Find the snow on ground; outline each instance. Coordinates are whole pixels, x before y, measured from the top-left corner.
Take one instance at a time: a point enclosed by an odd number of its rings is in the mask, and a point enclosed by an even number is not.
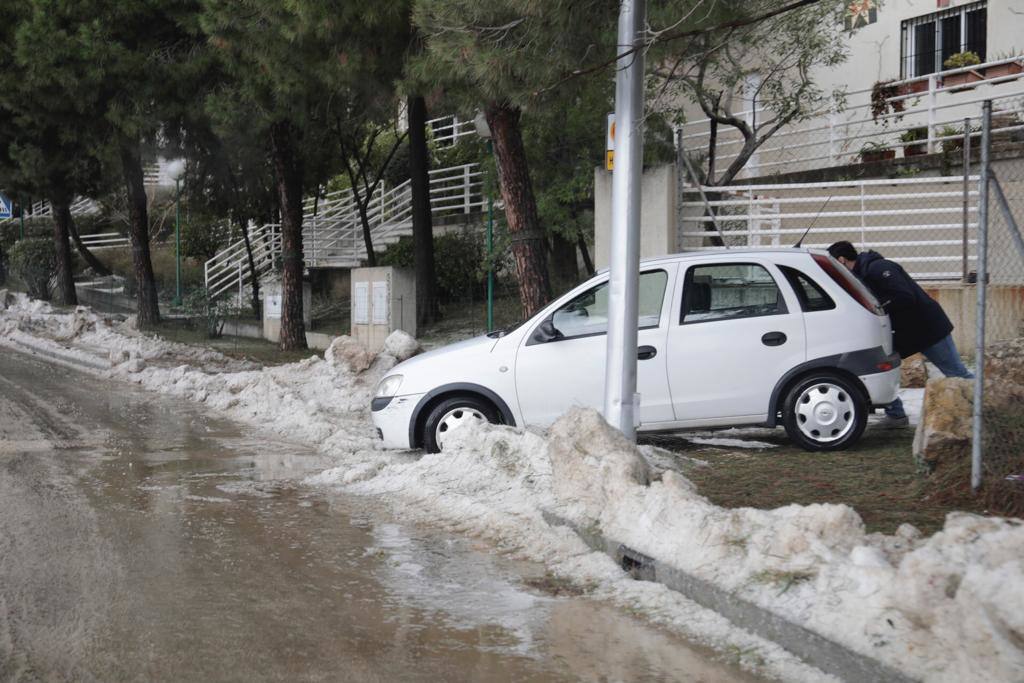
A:
[[[694,575],[914,677],[930,681],[1024,680],[1024,526],[1020,521],[951,514],[943,530],[928,539],[906,524],[895,535],[867,534],[857,512],[844,505],[787,506],[773,510],[725,509],[712,505],[679,473],[651,468],[653,448],[630,445],[593,411],[573,410],[545,435],[501,427],[470,427],[452,435],[452,445],[443,455],[381,451],[366,412],[375,384],[398,360],[388,352],[372,357],[341,337],[322,360],[315,357],[289,365],[262,369],[218,354],[141,335],[126,324],[111,324],[82,307],[71,313],[56,313],[47,305],[17,295],[7,310],[0,295],[0,344],[74,358],[100,373],[209,405],[232,417],[287,438],[317,446],[335,465],[306,479],[307,483],[376,497],[401,509],[402,515],[484,538],[499,547],[546,564],[555,575],[712,646],[743,653],[743,664],[788,680],[820,680],[823,676],[774,645],[737,629],[723,618],[658,585],[630,580],[609,557],[590,551],[571,530],[547,523],[546,510]],[[398,356],[412,352],[412,341],[398,337],[387,347]],[[716,438],[749,442],[743,429]],[[909,413],[920,404],[904,394]],[[258,496],[263,489],[252,485],[245,493]]]
[[[764,449],[775,448],[776,444],[747,439],[737,438],[701,437],[688,437],[687,440],[694,444],[732,448],[755,449]]]

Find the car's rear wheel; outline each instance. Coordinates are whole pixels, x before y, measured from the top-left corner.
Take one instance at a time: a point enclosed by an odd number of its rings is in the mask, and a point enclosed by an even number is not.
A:
[[[832,373],[817,373],[801,379],[792,386],[787,394],[783,409],[783,422],[789,439],[806,450],[815,451],[828,451],[845,449],[861,437],[867,421],[867,405],[862,393],[851,380]]]
[[[450,432],[469,422],[475,421],[496,424],[500,423],[498,412],[488,401],[475,396],[463,395],[443,400],[431,409],[425,421],[423,439],[425,449],[431,453],[440,452]]]

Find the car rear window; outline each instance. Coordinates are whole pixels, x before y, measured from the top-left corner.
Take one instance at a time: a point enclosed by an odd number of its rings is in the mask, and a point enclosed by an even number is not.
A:
[[[806,312],[829,310],[836,308],[834,300],[809,276],[798,270],[789,266],[779,265],[779,267],[794,290],[800,303],[802,310]]]

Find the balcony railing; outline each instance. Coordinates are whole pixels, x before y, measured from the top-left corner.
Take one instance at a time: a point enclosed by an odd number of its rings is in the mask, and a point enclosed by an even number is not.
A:
[[[1024,138],[1024,55],[889,83],[894,94],[886,99],[888,111],[872,117],[871,89],[847,92],[845,107],[821,109],[809,118],[783,127],[754,154],[737,177],[743,179],[861,162],[861,152],[867,143],[893,151],[888,156],[895,157],[943,151],[944,143],[958,146],[964,135],[965,120],[972,129],[980,127],[980,102],[993,100],[994,122],[993,131],[998,136]],[[688,153],[707,152],[709,141],[709,119],[701,119],[684,124],[677,132],[677,143]],[[728,126],[718,126],[716,150],[719,168],[724,168],[739,155],[744,139],[738,131]],[[773,115],[768,109],[760,108],[755,111],[738,112],[737,116],[751,120]]]

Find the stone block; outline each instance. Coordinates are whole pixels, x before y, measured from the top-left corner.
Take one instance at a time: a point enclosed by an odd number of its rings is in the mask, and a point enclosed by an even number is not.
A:
[[[900,386],[904,388],[924,388],[927,381],[927,371],[925,365],[925,358],[920,354],[916,354],[904,360],[901,366],[901,381]]]
[[[913,445],[913,453],[916,461],[931,472],[944,460],[967,457],[970,451],[972,434],[973,380],[957,378],[937,378],[927,382],[920,420],[916,429]]]

